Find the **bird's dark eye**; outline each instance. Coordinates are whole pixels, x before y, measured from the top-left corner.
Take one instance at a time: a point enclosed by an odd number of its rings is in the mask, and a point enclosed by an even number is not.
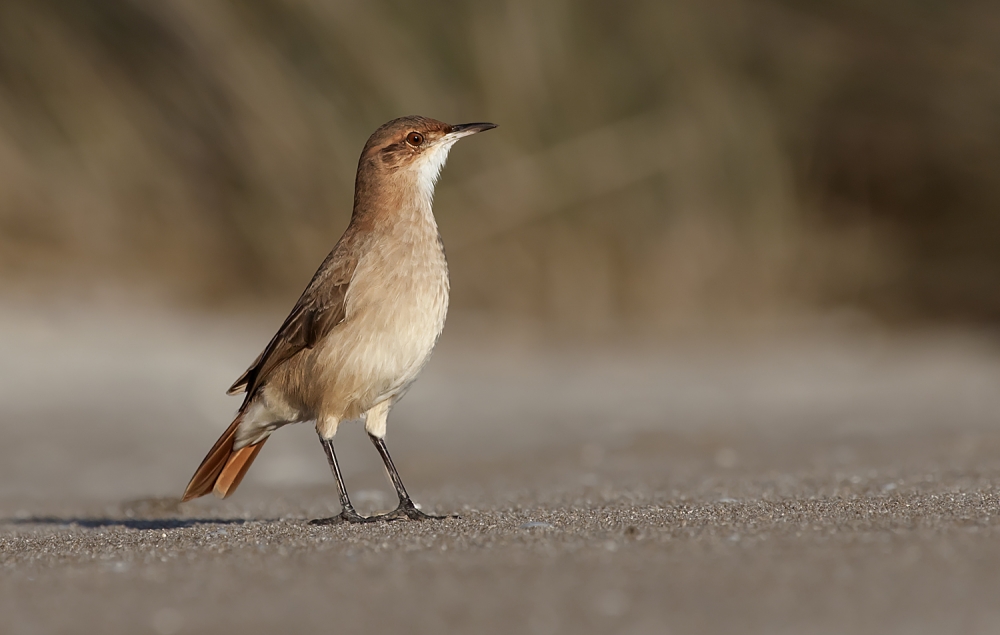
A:
[[[407,143],[413,146],[420,146],[424,141],[424,136],[418,132],[413,131],[408,134],[406,138]]]

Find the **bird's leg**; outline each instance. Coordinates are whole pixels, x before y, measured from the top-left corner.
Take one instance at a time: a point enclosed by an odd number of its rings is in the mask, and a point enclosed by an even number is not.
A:
[[[320,436],[320,440],[327,456],[329,464],[337,482],[342,510],[339,515],[329,518],[313,520],[309,524],[320,525],[333,524],[338,522],[361,523],[374,522],[375,518],[370,518],[362,516],[356,512],[349,498],[333,447],[333,442]]]
[[[380,454],[399,499],[399,506],[393,511],[373,518],[380,520],[396,520],[406,518],[413,520],[443,519],[456,516],[440,516],[427,514],[417,509],[408,494],[404,486],[385,445],[384,439],[371,434],[368,435]]]

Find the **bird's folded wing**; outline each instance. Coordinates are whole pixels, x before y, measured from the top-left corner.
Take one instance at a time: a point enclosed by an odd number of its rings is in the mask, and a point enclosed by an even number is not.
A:
[[[315,275],[278,331],[255,361],[240,377],[226,393],[232,395],[245,391],[250,397],[275,369],[303,349],[311,348],[345,318],[345,304],[348,288],[357,265],[357,259],[339,245],[331,253]]]

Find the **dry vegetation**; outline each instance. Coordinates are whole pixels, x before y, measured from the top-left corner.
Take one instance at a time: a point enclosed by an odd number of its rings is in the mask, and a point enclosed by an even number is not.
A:
[[[903,317],[998,319],[1000,313],[1000,6],[994,2],[870,2],[850,0],[807,6],[789,1],[504,2],[494,3],[284,0],[75,0],[5,0],[0,6],[0,271],[7,287],[148,283],[183,301],[221,301],[257,294],[287,299],[295,294],[347,222],[357,154],[369,131],[391,117],[415,112],[453,121],[495,120],[502,128],[457,150],[439,191],[438,215],[453,266],[456,307],[531,315],[588,328],[632,320],[663,324],[750,312],[847,305]]]

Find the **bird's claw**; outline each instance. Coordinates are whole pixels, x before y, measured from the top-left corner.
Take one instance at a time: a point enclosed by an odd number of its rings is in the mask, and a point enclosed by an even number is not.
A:
[[[343,523],[357,524],[374,522],[379,518],[375,517],[366,517],[359,514],[351,507],[345,507],[339,515],[328,518],[316,519],[309,522],[310,525],[329,525]]]
[[[456,515],[436,515],[428,514],[420,510],[409,500],[405,500],[400,502],[399,506],[391,512],[373,517],[374,520],[394,521],[407,519],[416,521],[433,520],[441,520],[451,518],[460,518]]]

